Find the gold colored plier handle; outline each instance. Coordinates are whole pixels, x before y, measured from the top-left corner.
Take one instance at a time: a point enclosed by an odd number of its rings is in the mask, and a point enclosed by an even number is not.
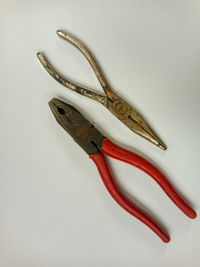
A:
[[[92,67],[104,91],[106,96],[109,96],[111,93],[111,89],[109,89],[109,86],[104,74],[103,73],[99,65],[91,51],[79,40],[70,34],[65,32],[61,30],[57,30],[57,35],[61,38],[67,41],[68,41],[80,50],[87,59]],[[44,55],[43,53],[39,52],[37,54],[38,58],[44,67],[54,79],[55,79],[64,86],[83,95],[93,99],[101,103],[101,104],[106,105],[106,97],[102,95],[96,93],[92,91],[85,88],[81,87],[65,78],[55,70],[55,69],[47,59]]]

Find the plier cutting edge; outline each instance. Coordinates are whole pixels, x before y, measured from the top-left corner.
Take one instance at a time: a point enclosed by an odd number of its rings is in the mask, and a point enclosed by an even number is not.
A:
[[[124,149],[118,146],[105,137],[77,110],[72,106],[54,98],[48,103],[57,121],[68,133],[74,140],[74,141],[80,145],[94,162],[107,189],[110,194],[121,207],[145,224],[158,236],[166,243],[170,241],[169,235],[155,222],[141,210],[127,199],[120,191],[114,180],[106,162],[104,155],[105,154],[113,158],[123,161],[136,167],[142,170],[152,177],[160,186],[168,196],[189,218],[196,218],[196,213],[182,198],[175,190],[168,180],[166,178],[156,167],[140,156],[130,151]]]

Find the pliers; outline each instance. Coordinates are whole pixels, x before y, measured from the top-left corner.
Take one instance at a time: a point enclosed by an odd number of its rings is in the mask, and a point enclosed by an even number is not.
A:
[[[170,239],[169,235],[155,222],[135,205],[128,200],[120,191],[114,180],[104,157],[103,153],[113,158],[123,161],[136,167],[142,170],[152,177],[160,186],[168,196],[189,218],[196,218],[196,213],[182,198],[175,190],[173,187],[163,174],[154,166],[145,159],[135,153],[122,148],[118,146],[111,141],[100,132],[74,107],[55,98],[48,103],[57,121],[68,133],[74,140],[74,141],[80,145],[94,162],[108,191],[117,203],[128,212],[145,224],[161,238],[161,240],[167,243]]]
[[[141,115],[113,91],[107,80],[96,59],[85,45],[79,40],[70,34],[61,30],[57,30],[57,35],[64,40],[68,41],[80,50],[87,59],[91,65],[105,93],[105,96],[101,95],[79,86],[65,78],[55,70],[55,69],[46,58],[43,53],[39,52],[37,54],[38,58],[44,67],[51,76],[60,83],[64,86],[84,96],[86,96],[95,100],[102,104],[115,116],[129,128],[133,131],[162,149],[166,150],[166,146],[150,127]]]
[[[105,137],[80,113],[72,106],[56,99],[53,99],[48,103],[57,121],[74,139],[86,152],[96,165],[104,183],[108,191],[121,207],[140,220],[150,228],[165,242],[169,242],[170,238],[168,234],[155,222],[127,199],[120,191],[115,183],[104,157],[103,153],[117,159],[128,163],[139,168],[151,176],[157,182],[170,198],[185,214],[191,218],[196,218],[196,213],[181,197],[175,190],[163,174],[153,165],[138,155],[122,148],[112,143],[109,139]],[[64,86],[69,88],[82,95],[95,100],[102,104],[114,115],[133,131],[159,147],[165,150],[167,147],[154,132],[140,114],[116,94],[112,90],[95,58],[86,46],[76,38],[70,34],[59,29],[57,33],[59,37],[71,43],[80,50],[87,59],[91,65],[105,93],[105,96],[101,95],[79,86],[65,78],[57,72],[44,55],[40,52],[37,53],[38,58],[44,67],[52,77]]]

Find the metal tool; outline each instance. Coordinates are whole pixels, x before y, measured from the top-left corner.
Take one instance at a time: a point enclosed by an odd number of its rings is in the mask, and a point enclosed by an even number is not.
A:
[[[129,128],[133,131],[146,139],[156,145],[162,149],[166,150],[167,147],[165,145],[150,127],[144,119],[139,113],[123,100],[115,93],[112,90],[95,58],[85,45],[76,38],[70,34],[60,30],[58,30],[57,35],[64,40],[68,41],[80,50],[87,59],[91,65],[105,93],[105,96],[101,95],[79,86],[65,78],[55,70],[55,69],[49,62],[45,56],[40,52],[37,53],[38,58],[44,67],[52,77],[64,86],[84,96],[86,96],[95,100],[102,104],[114,115]]]
[[[102,135],[81,113],[72,106],[54,98],[48,103],[57,121],[68,133],[74,140],[74,141],[80,145],[94,162],[107,189],[116,202],[129,213],[137,218],[145,224],[152,230],[165,242],[169,242],[171,237],[155,222],[136,206],[132,203],[121,193],[116,184],[108,167],[105,159],[103,153],[109,156],[132,165],[142,170],[152,177],[160,186],[168,196],[189,218],[196,218],[196,213],[182,198],[175,190],[166,178],[156,167],[140,156],[122,148],[113,143],[107,138]]]

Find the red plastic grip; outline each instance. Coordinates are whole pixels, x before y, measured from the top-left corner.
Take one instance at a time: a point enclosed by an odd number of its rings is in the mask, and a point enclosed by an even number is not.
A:
[[[146,160],[140,156],[134,153],[120,147],[113,143],[107,138],[105,138],[102,147],[102,152],[116,159],[123,161],[136,167],[142,170],[152,177],[160,186],[163,190],[168,196],[176,205],[178,207],[189,217],[191,218],[195,218],[196,217],[196,213],[182,198],[175,190],[173,187],[162,173],[154,166]]]
[[[160,237],[162,241],[166,243],[170,241],[170,237],[168,235],[164,230],[160,228],[160,226],[156,223],[142,211],[128,200],[122,194],[117,187],[112,176],[105,159],[102,153],[97,153],[99,154],[94,154],[90,155],[90,157],[94,162],[96,165],[104,184],[111,195],[118,204],[124,209],[132,215],[141,221],[151,229]]]

